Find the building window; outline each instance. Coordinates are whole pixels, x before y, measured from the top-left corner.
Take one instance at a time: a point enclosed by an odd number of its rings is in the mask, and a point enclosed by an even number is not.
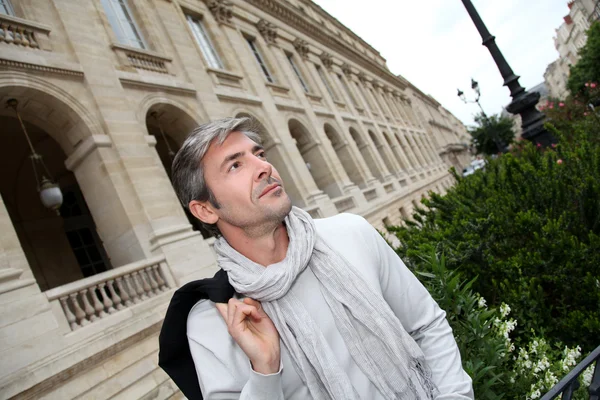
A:
[[[11,16],[15,16],[14,10],[10,1],[8,0],[0,0],[0,14],[8,15]]]
[[[110,24],[116,36],[119,43],[136,48],[145,49],[146,45],[133,18],[133,16],[127,0],[101,0],[104,9]]]
[[[270,83],[274,83],[275,81],[273,77],[269,71],[263,57],[260,52],[256,44],[254,39],[250,38],[246,38],[248,44],[266,80]]]
[[[223,64],[211,41],[201,20],[197,18],[187,15],[186,18],[205,60],[210,68],[223,69]]]
[[[319,76],[327,90],[330,95],[334,101],[338,101],[338,99],[335,93],[330,85],[328,80],[323,70],[320,66],[315,64],[315,67]]]
[[[310,91],[308,86],[299,69],[295,62],[292,54],[290,53],[286,53],[287,58],[291,66],[301,85],[305,93],[307,93]]]
[[[346,93],[350,99],[353,105],[356,107],[358,106],[356,100],[350,91],[350,90],[342,76],[339,74],[337,74],[339,80]]]

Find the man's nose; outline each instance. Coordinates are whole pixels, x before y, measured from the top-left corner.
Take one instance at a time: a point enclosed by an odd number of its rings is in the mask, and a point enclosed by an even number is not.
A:
[[[256,161],[258,162],[257,166],[256,179],[258,181],[262,180],[267,179],[272,175],[272,166],[269,162],[259,159]]]

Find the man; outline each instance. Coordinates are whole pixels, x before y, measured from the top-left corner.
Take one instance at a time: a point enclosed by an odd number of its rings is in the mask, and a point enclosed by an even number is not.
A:
[[[205,399],[335,399],[473,399],[471,380],[462,369],[460,355],[445,315],[425,289],[375,230],[361,217],[349,213],[314,221],[305,211],[292,206],[279,174],[268,161],[250,120],[229,118],[201,126],[186,140],[173,162],[173,183],[180,199],[193,215],[221,236],[214,244],[221,272],[211,280],[193,282],[180,289],[170,304],[161,334],[160,363],[190,399],[201,396],[198,387]],[[189,378],[192,366],[196,376]]]

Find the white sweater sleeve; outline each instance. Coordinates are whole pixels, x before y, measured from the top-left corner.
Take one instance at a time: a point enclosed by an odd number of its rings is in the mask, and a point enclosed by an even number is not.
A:
[[[205,400],[284,400],[282,384],[282,367],[277,373],[265,375],[253,371],[249,360],[243,352],[230,336],[223,320],[216,310],[213,303],[209,301],[204,301],[193,308],[188,317],[188,325],[187,330],[188,342],[203,396]]]
[[[434,381],[439,389],[439,394],[435,400],[466,399],[474,399],[472,380],[462,367],[460,354],[451,328],[446,319],[446,314],[437,304],[426,289],[375,229],[369,225],[373,244],[378,251],[374,253],[379,258],[378,263],[380,267],[379,278],[384,298],[409,334],[414,338],[424,353],[426,360],[432,371]]]

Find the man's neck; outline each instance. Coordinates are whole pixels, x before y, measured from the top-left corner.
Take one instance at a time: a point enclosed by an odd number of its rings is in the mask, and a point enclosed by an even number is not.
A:
[[[256,236],[249,235],[241,230],[229,232],[222,232],[224,237],[231,246],[237,251],[249,259],[261,265],[266,266],[282,261],[286,257],[289,241],[289,239],[285,225],[280,223],[273,229],[268,231],[264,234]]]

